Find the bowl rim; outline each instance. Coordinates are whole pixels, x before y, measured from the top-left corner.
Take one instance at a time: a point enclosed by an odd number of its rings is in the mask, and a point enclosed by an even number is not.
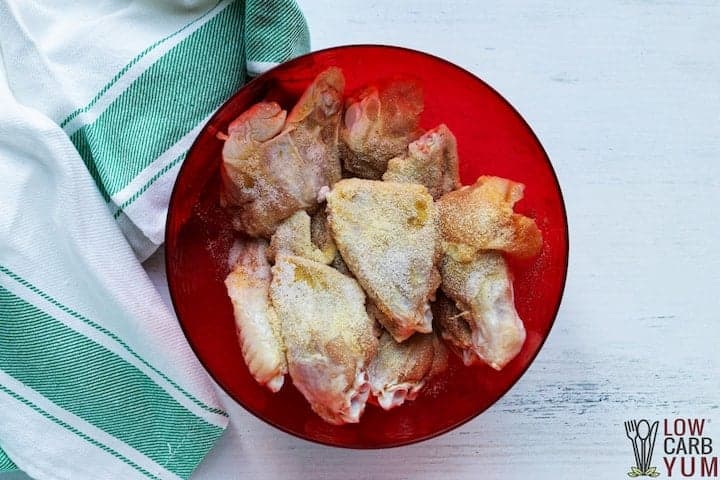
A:
[[[174,282],[169,275],[169,256],[167,250],[171,220],[174,216],[172,206],[178,193],[178,181],[187,165],[183,162],[174,182],[168,205],[164,236],[165,256],[164,263],[169,293],[174,313],[186,340],[197,359],[214,382],[235,402],[248,412],[263,422],[296,438],[325,446],[355,450],[379,450],[412,445],[438,437],[458,428],[473,420],[488,410],[512,390],[534,362],[551,333],[556,321],[563,300],[569,267],[570,245],[568,218],[564,197],[556,172],[544,147],[530,125],[512,104],[492,86],[476,75],[454,63],[433,54],[410,48],[396,45],[363,43],[340,45],[313,51],[283,62],[264,72],[243,85],[215,110],[211,117],[204,124],[187,153],[186,158],[191,156],[205,130],[237,95],[244,89],[257,82],[261,81],[264,76],[280,68],[287,68],[291,64],[311,56],[332,51],[371,48],[378,48],[422,55],[447,65],[463,74],[470,76],[491,91],[520,121],[530,133],[543,154],[544,160],[550,172],[559,196],[564,229],[565,246],[564,253],[564,268],[557,300],[547,332],[543,337],[535,352],[506,390],[484,408],[453,424],[432,433],[415,438],[393,442],[381,445],[342,445],[295,432],[256,413],[226,387],[206,365],[200,356],[179,315],[174,292]]]

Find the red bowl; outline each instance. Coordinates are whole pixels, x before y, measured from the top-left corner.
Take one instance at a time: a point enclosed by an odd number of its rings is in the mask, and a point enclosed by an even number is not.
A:
[[[416,51],[396,47],[359,45],[339,47],[315,52],[279,66],[250,82],[225,103],[205,126],[189,152],[176,181],[169,206],[166,234],[166,263],[169,288],[175,311],[191,346],[213,379],[242,407],[273,426],[304,439],[335,446],[359,448],[379,448],[404,445],[444,433],[479,415],[509,390],[529,366],[545,340],[557,314],[565,282],[568,258],[567,221],[561,192],[550,161],[534,133],[514,108],[488,85],[470,73],[442,59]],[[225,261],[235,236],[218,204],[219,178],[222,144],[215,133],[227,131],[228,124],[251,105],[263,99],[275,100],[288,110],[315,76],[329,66],[341,66],[346,78],[347,92],[392,76],[412,77],[421,83],[426,101],[421,123],[426,130],[444,121],[457,136],[462,183],[473,183],[479,175],[498,175],[526,184],[525,197],[515,209],[534,218],[544,234],[543,253],[531,262],[511,262],[517,309],[527,328],[527,339],[521,353],[500,373],[484,366],[466,368],[453,356],[448,373],[429,386],[417,400],[388,412],[369,405],[359,424],[332,426],[320,420],[289,380],[277,395],[256,384],[245,366],[236,336],[231,305],[223,281],[229,270]]]

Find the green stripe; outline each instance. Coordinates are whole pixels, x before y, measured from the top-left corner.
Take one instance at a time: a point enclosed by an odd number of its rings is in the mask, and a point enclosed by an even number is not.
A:
[[[10,472],[17,470],[17,466],[13,463],[4,451],[0,448],[0,473]]]
[[[197,125],[243,84],[245,79],[245,58],[243,44],[244,1],[236,1],[176,45],[144,72],[92,123],[81,128],[70,137],[91,171],[97,170],[96,182],[112,196],[122,189],[157,157],[177,142],[188,132]]]
[[[98,171],[96,166],[92,161],[90,146],[85,136],[77,132],[70,137],[72,142],[75,146],[82,159],[99,189],[106,203],[110,200],[110,196],[103,185]]]
[[[125,209],[141,196],[151,185],[171,169],[178,163],[184,160],[187,152],[184,152],[178,156],[167,165],[161,169],[154,175],[137,191],[133,195],[120,205],[113,215],[116,220]]]
[[[3,317],[0,323],[0,368],[7,373],[61,407],[129,445],[138,451],[186,479],[224,430],[210,424],[188,411],[141,371],[112,352],[70,328],[4,288],[0,286],[0,311]]]
[[[184,395],[195,404],[206,411],[228,417],[227,413],[221,409],[211,407],[198,399],[177,384],[169,377],[161,371],[154,367],[138,354],[117,335],[61,303],[51,296],[30,283],[4,266],[0,265],[0,271],[21,285],[69,315],[81,321],[114,340],[135,358],[158,375]]]
[[[78,109],[71,113],[66,119],[61,122],[60,127],[63,128],[81,113],[88,112],[110,88],[136,64],[145,56],[158,46],[173,37],[184,31],[213,12],[219,3],[218,3],[199,17],[188,23],[178,30],[152,44],[136,56],[117,73],[99,92],[86,106]]]
[[[1,384],[0,385],[0,390],[11,396],[16,400],[24,404],[43,416],[85,440],[129,465],[141,473],[150,478],[160,480],[159,478],[141,467],[123,455],[92,438],[63,421],[52,415],[29,400],[25,398]]]
[[[310,39],[307,25],[301,11],[293,0],[266,0],[248,2],[246,20],[246,47],[248,60],[255,61],[282,62],[294,57],[308,52],[310,48]]]

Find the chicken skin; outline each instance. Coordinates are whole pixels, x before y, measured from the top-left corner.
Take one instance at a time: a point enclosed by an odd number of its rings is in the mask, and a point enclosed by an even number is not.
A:
[[[432,310],[438,334],[445,340],[452,351],[462,360],[464,365],[469,366],[481,361],[475,352],[473,345],[472,331],[469,322],[464,319],[470,312],[461,312],[452,300],[451,300],[440,291],[437,294],[436,299],[432,304]]]
[[[315,245],[324,253],[326,257],[330,256],[334,258],[337,254],[337,249],[332,235],[327,217],[327,213],[323,207],[317,211],[311,218],[310,226],[311,238],[312,243]]]
[[[473,186],[466,186],[442,196],[437,202],[437,207],[440,213],[440,225],[447,250],[457,259],[469,261],[478,250],[499,250],[520,258],[529,258],[538,255],[542,248],[542,235],[534,220],[528,217],[513,212],[513,205],[523,197],[523,185],[500,177],[480,176]]]
[[[437,210],[426,188],[422,185],[354,179],[345,179],[338,182],[327,197],[328,220],[338,249],[346,265],[384,316],[380,320],[396,341],[403,341],[415,332],[427,333],[432,330],[432,315],[429,304],[440,282],[437,266],[440,258],[440,248]]]
[[[405,183],[416,183],[426,186],[435,201],[446,193],[457,189],[461,186],[459,177],[457,145],[455,137],[444,123],[437,127],[424,133],[420,138],[409,144],[407,151],[402,155],[389,160],[387,170],[383,176],[383,180]]]
[[[270,238],[279,224],[298,210],[317,207],[319,192],[332,186],[341,176],[338,143],[344,81],[342,73],[338,68],[330,68],[317,76],[289,115],[275,102],[261,102],[250,108],[230,124],[227,135],[219,133],[218,137],[225,140],[222,155],[223,159],[221,171],[222,184],[221,203],[231,214],[234,228],[251,236]]]
[[[420,115],[423,109],[423,98],[421,88],[415,83],[408,81],[395,81],[379,87],[372,86],[363,90],[356,96],[347,100],[343,126],[341,130],[341,155],[345,170],[353,176],[370,179],[380,179],[387,168],[388,160],[403,153],[407,147],[408,143],[418,138],[422,132],[419,126]]]
[[[373,334],[373,322],[365,312],[365,295],[355,280],[324,264],[296,256],[279,255],[272,270],[271,298],[281,320],[282,335],[285,343],[288,367],[293,383],[309,402],[313,410],[326,421],[333,424],[357,423],[364,410],[370,390],[367,374],[367,367],[376,353],[378,341]]]
[[[339,136],[342,113],[342,98],[345,82],[342,72],[339,68],[332,67],[319,74],[306,90],[296,105],[288,115],[285,128],[290,134],[301,157],[306,160],[306,175],[318,179],[315,185],[330,187],[341,178],[341,163],[339,157]]]
[[[311,217],[302,209],[291,216],[278,226],[272,237],[268,251],[268,259],[273,262],[276,256],[282,254],[299,256],[325,264],[331,263],[335,257],[337,252],[334,243],[327,232],[320,231],[326,227],[318,223],[324,220],[316,220],[314,232],[311,226]],[[321,212],[315,216],[325,216]],[[314,242],[320,242],[322,248]]]
[[[442,262],[442,291],[455,302],[455,309],[443,299],[439,299],[434,309],[442,336],[460,356],[466,365],[470,365],[480,360],[499,371],[519,353],[526,338],[525,328],[515,308],[511,278],[507,265],[501,253],[497,252],[478,252],[471,262],[459,262],[450,255],[444,255]]]
[[[372,361],[368,369],[371,391],[377,402],[383,409],[388,410],[392,409],[416,398],[429,379],[442,372],[448,367],[448,353],[443,344],[434,333],[424,334],[416,334],[401,343],[396,342],[388,332],[384,332],[379,340],[378,353]]]
[[[234,249],[239,255],[231,272],[224,281],[233,306],[234,316],[244,360],[252,376],[259,384],[264,385],[272,391],[277,392],[282,387],[287,369],[284,347],[280,333],[280,323],[269,297],[271,274],[270,266],[266,259],[266,249],[267,243],[263,240],[248,240],[235,245]]]

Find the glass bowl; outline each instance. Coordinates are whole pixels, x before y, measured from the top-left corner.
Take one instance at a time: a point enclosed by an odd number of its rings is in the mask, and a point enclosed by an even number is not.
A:
[[[559,185],[547,155],[528,124],[502,96],[474,75],[438,57],[404,48],[373,45],[355,45],[317,51],[278,66],[250,82],[225,103],[204,127],[188,154],[176,180],[169,207],[166,232],[166,263],[169,288],[175,311],[189,343],[211,376],[233,399],[257,417],[282,430],[305,439],[339,447],[380,448],[404,445],[448,432],[483,412],[511,388],[535,358],[548,334],[558,310],[563,291],[568,261],[567,219]],[[226,258],[235,236],[218,202],[222,142],[215,137],[218,132],[226,132],[228,124],[251,105],[263,99],[276,100],[288,111],[317,74],[329,66],[341,66],[346,78],[346,92],[389,77],[415,78],[424,89],[425,107],[420,124],[427,130],[444,121],[457,137],[462,182],[469,185],[480,175],[499,175],[525,184],[525,198],[516,205],[516,210],[535,219],[544,236],[542,255],[530,261],[511,261],[517,310],[524,320],[528,337],[520,354],[500,372],[485,366],[466,367],[452,354],[449,371],[426,388],[417,400],[388,412],[369,404],[359,424],[335,426],[323,422],[312,410],[288,378],[280,393],[273,394],[253,380],[244,363],[236,335],[231,304],[222,281],[229,271]]]

